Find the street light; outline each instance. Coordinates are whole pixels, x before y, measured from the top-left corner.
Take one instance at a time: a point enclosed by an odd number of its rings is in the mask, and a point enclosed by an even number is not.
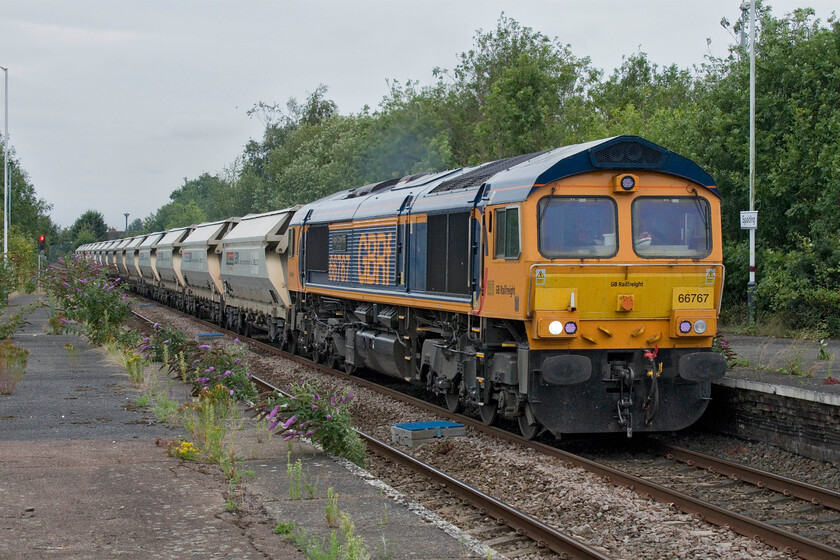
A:
[[[127,232],[128,230],[128,218],[130,214],[130,212],[126,212],[124,213],[125,219],[125,230],[123,231]]]
[[[0,67],[3,71],[5,75],[5,123],[3,149],[4,160],[3,179],[3,189],[4,201],[3,210],[4,224],[3,251],[4,259],[7,259],[8,247],[9,211],[10,206],[8,166],[9,155],[8,150],[9,137],[8,130],[8,68],[4,67]]]

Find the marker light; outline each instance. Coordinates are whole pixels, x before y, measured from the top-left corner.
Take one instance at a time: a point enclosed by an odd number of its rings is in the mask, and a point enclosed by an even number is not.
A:
[[[694,324],[694,329],[695,333],[700,334],[702,334],[706,332],[707,326],[706,322],[703,320],[697,320]]]
[[[630,175],[626,175],[621,178],[620,186],[623,190],[628,191],[632,190],[635,186],[635,179]]]
[[[553,335],[558,335],[562,333],[564,326],[562,322],[558,321],[553,321],[549,324],[548,329],[549,333]]]
[[[679,326],[680,331],[682,334],[686,334],[690,332],[692,327],[691,322],[686,320],[687,321],[682,321]]]
[[[564,331],[565,329],[566,334],[571,335],[576,333],[577,331],[577,325],[575,322],[571,321],[565,324],[565,326]]]

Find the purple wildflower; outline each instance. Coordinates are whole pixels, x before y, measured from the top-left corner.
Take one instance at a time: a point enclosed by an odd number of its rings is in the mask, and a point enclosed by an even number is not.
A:
[[[230,390],[230,396],[233,396],[234,394],[234,390]]]
[[[211,348],[211,346],[209,345],[203,344],[198,346],[199,349],[204,349],[206,350]]]
[[[238,357],[234,362],[235,365],[239,364],[241,360]]]
[[[272,410],[268,417],[269,420],[273,420],[277,414],[279,410],[279,406],[275,406]]]
[[[311,405],[310,406],[311,410],[317,410],[318,408],[318,406],[314,404],[313,404]]]
[[[320,400],[320,396],[317,394],[315,394],[314,397],[314,401],[316,401],[316,402]]]
[[[314,432],[312,431],[310,431],[303,435],[305,436],[302,437],[309,438],[313,435]]]
[[[230,370],[226,370],[224,373],[225,376],[228,376],[232,374],[232,371]]]
[[[284,436],[284,441],[288,441],[294,438],[295,436],[295,434],[291,434],[285,437]]]
[[[165,345],[170,343],[170,340],[165,340],[164,339],[163,344],[165,344]]]
[[[215,369],[215,367],[213,366],[209,366],[205,371],[206,373],[210,373],[214,371]]]
[[[331,414],[327,414],[326,417],[327,421],[328,420],[332,419],[332,415]]]
[[[276,427],[280,420],[279,419],[274,421],[268,426],[268,430],[272,430]]]
[[[289,428],[296,420],[296,416],[292,415],[294,416],[291,417],[285,422],[283,427],[285,428]]]

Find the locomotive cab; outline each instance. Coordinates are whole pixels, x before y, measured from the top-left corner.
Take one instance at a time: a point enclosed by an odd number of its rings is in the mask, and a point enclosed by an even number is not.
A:
[[[660,170],[633,170],[633,174],[596,170],[563,178],[538,188],[521,204],[485,208],[485,220],[492,252],[485,261],[487,271],[482,314],[521,324],[522,336],[515,353],[517,384],[506,389],[499,383],[495,399],[525,401],[515,413],[525,434],[545,428],[556,434],[614,431],[654,431],[682,429],[698,419],[707,406],[711,380],[724,376],[726,365],[723,356],[709,352],[715,333],[724,275],[720,234],[720,204],[715,191],[698,182]],[[504,347],[485,354],[491,372],[501,369],[494,363]],[[492,327],[500,323],[492,319],[485,323]],[[512,361],[510,352],[503,360]]]

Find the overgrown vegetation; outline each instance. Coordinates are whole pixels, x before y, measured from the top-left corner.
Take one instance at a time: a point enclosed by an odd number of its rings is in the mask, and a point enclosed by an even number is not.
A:
[[[79,328],[82,334],[94,345],[100,345],[113,340],[120,335],[120,327],[130,314],[130,304],[118,279],[109,279],[106,268],[91,260],[72,256],[67,259],[60,259],[41,274],[41,282],[49,294],[54,305],[60,308],[62,317],[59,322],[75,321],[74,328]]]
[[[301,437],[308,438],[322,446],[325,451],[331,454],[346,458],[360,466],[364,466],[365,452],[365,444],[353,429],[347,405],[353,397],[352,391],[346,391],[340,394],[331,394],[323,392],[316,381],[304,380],[288,387],[289,394],[275,393],[264,397],[255,407],[261,411],[260,418],[269,421],[268,430],[275,430],[286,441]]]
[[[28,350],[16,346],[8,339],[0,341],[0,394],[8,395],[13,393],[18,383],[23,379],[27,363],[29,352]]]

